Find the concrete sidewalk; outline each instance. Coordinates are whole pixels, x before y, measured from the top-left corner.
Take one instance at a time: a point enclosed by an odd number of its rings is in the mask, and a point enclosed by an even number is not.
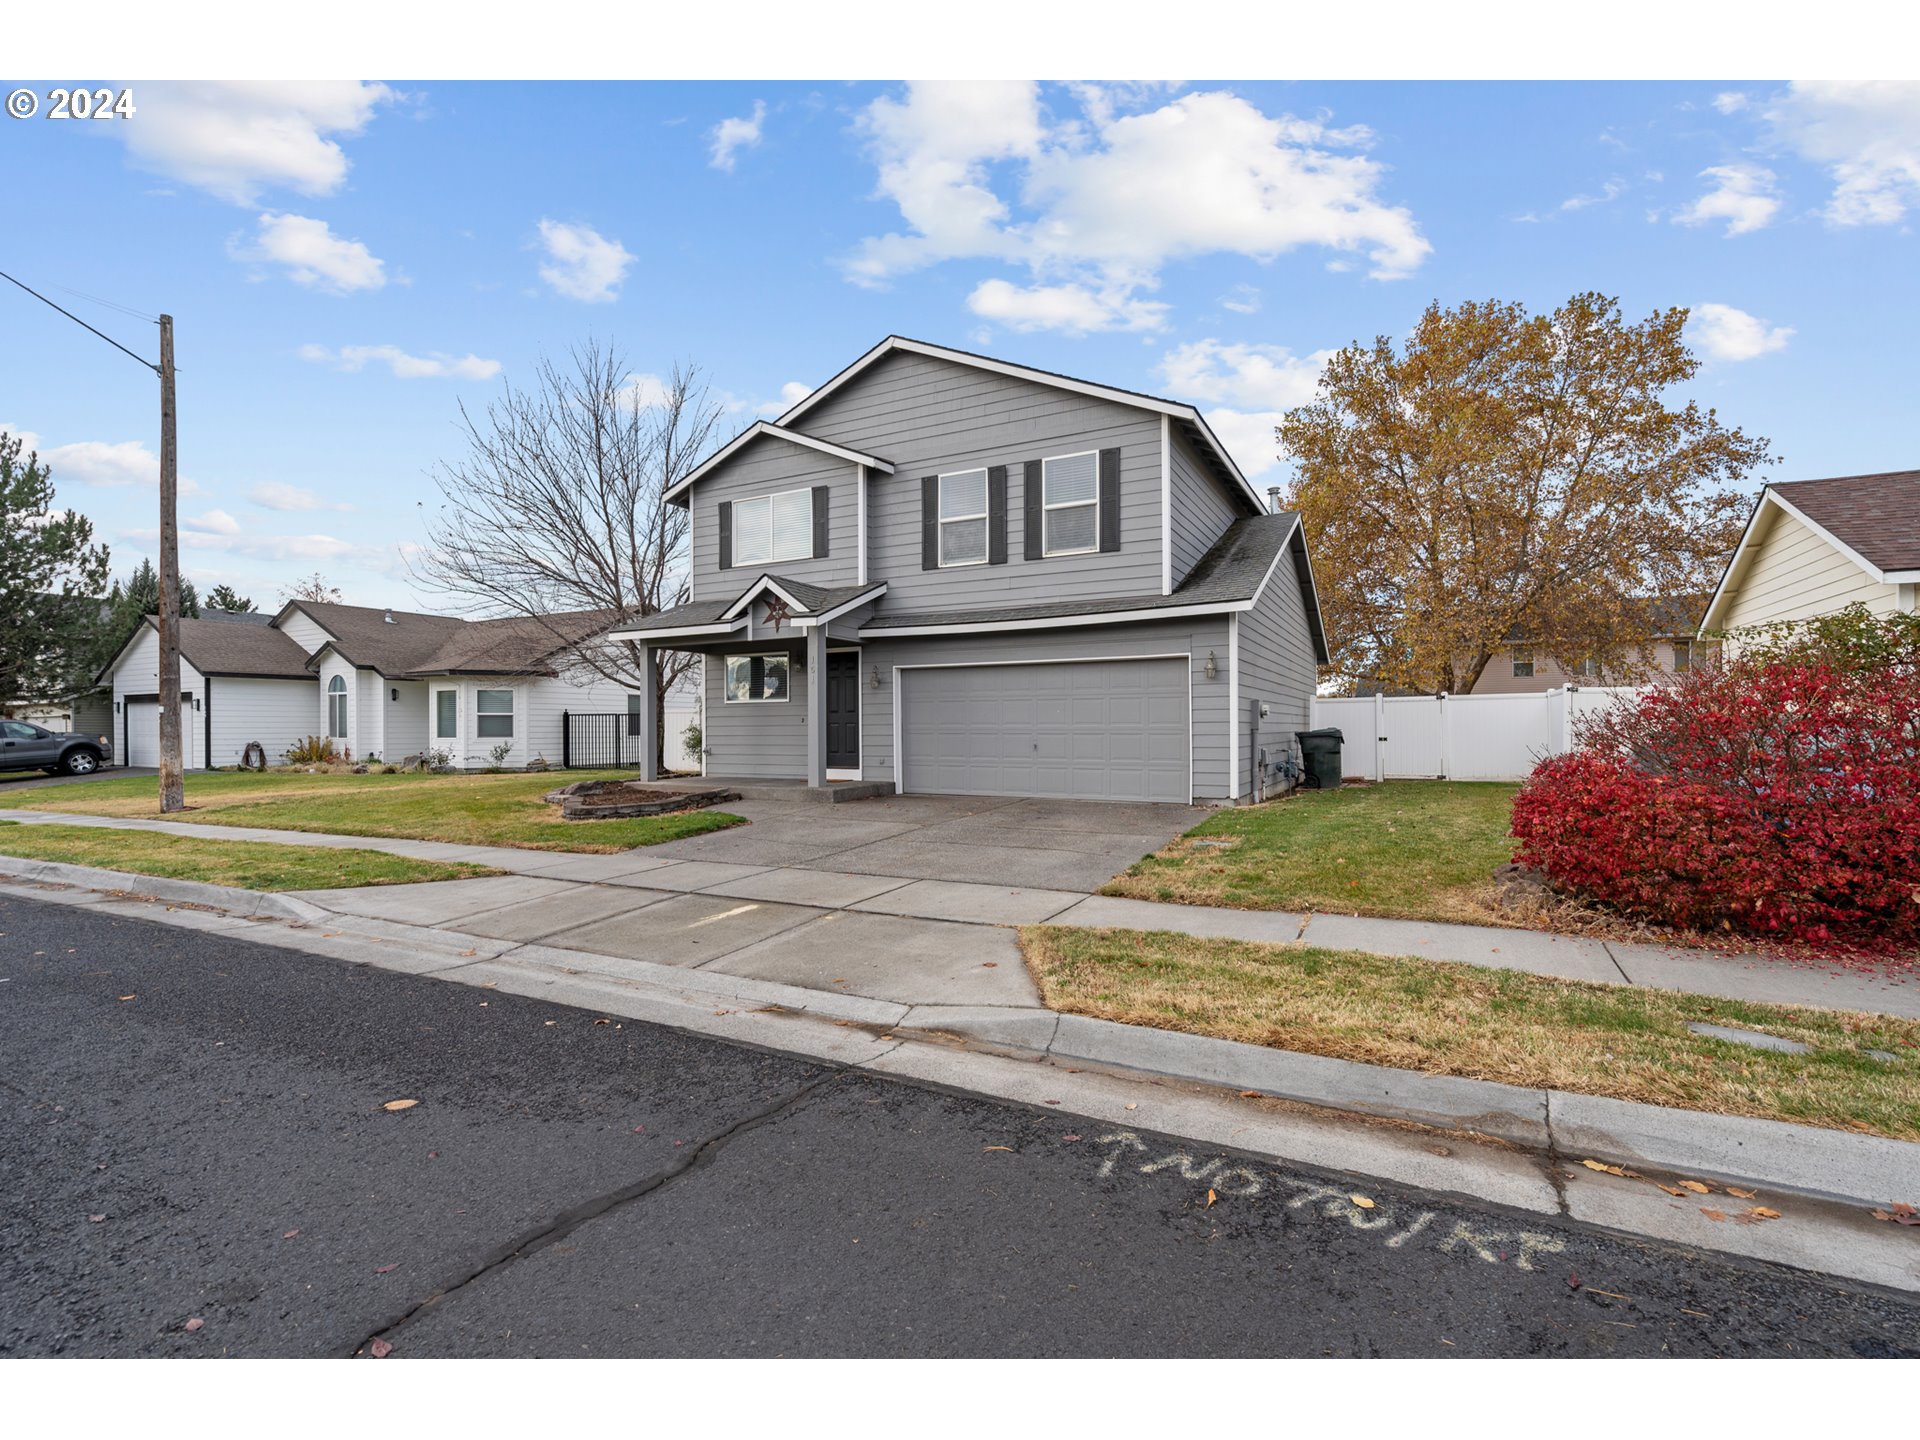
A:
[[[640,850],[595,855],[7,809],[0,819],[150,830],[197,837],[378,850],[424,860],[471,861],[512,872],[513,877],[303,894],[303,899],[324,910],[747,976],[909,1005],[1036,1005],[1038,1000],[1007,927],[1028,924],[1127,928],[1278,944],[1296,944],[1515,969],[1545,976],[1682,991],[1740,1000],[1872,1011],[1920,1019],[1920,981],[1852,969],[1825,970],[1756,955],[1634,944],[1516,929],[1325,914],[1309,915],[1158,903],[1053,889],[815,869],[803,863],[741,863]]]

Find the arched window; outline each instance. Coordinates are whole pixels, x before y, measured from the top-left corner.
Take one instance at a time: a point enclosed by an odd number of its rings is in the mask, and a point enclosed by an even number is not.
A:
[[[336,675],[328,683],[327,692],[328,733],[330,737],[344,740],[347,736],[347,698],[345,682],[342,676]]]

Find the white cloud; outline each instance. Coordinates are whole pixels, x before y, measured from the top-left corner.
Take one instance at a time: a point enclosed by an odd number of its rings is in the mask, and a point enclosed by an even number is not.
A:
[[[233,259],[255,264],[281,265],[295,283],[337,294],[381,288],[387,283],[383,261],[373,256],[362,242],[335,237],[326,221],[289,214],[266,213],[259,216],[257,234],[250,244],[235,237],[227,247]]]
[[[182,527],[178,538],[182,549],[217,552],[273,561],[355,561],[387,559],[388,547],[367,546],[325,534],[286,535],[238,534]],[[157,539],[157,531],[140,529],[121,532],[124,539],[151,544]]]
[[[1732,362],[1748,360],[1784,349],[1795,331],[1792,327],[1771,327],[1763,320],[1737,308],[1717,303],[1702,303],[1691,308],[1686,327],[1688,339],[1713,359]]]
[[[733,172],[737,150],[756,147],[760,143],[766,108],[764,101],[756,100],[751,117],[731,117],[723,120],[711,131],[710,166],[729,172]]]
[[[782,410],[788,409],[797,404],[813,392],[813,387],[798,381],[788,381],[781,387],[780,400]]]
[[[543,218],[539,223],[541,246],[549,259],[539,267],[540,276],[559,294],[588,303],[615,301],[627,270],[636,258],[617,241],[604,237],[587,225],[558,222]]]
[[[135,116],[105,127],[124,141],[135,165],[186,182],[236,204],[253,204],[262,188],[284,188],[313,196],[335,193],[345,180],[350,163],[335,138],[359,135],[381,105],[398,98],[386,85],[354,81],[208,81],[140,84]]]
[[[1236,286],[1225,295],[1221,296],[1218,303],[1224,308],[1237,313],[1246,314],[1258,313],[1262,303],[1262,295],[1260,290],[1252,285],[1243,283]]]
[[[1672,217],[1676,223],[1691,225],[1726,222],[1726,235],[1730,237],[1755,231],[1769,224],[1783,204],[1776,191],[1776,177],[1771,170],[1754,164],[1737,163],[1709,168],[1701,172],[1701,178],[1713,181],[1714,187]]]
[[[314,343],[300,347],[300,357],[310,362],[327,364],[342,372],[357,372],[372,364],[384,364],[395,378],[453,378],[469,380],[488,380],[498,375],[504,367],[501,362],[469,354],[459,357],[436,352],[418,357],[391,345],[369,345],[345,346],[335,350]]]
[[[1078,283],[1020,287],[998,277],[981,283],[968,297],[968,308],[976,315],[1018,331],[1057,330],[1072,335],[1115,330],[1156,330],[1164,328],[1167,304],[1132,298],[1128,285],[1110,285],[1096,291]]]
[[[1280,346],[1228,343],[1209,338],[1177,347],[1163,355],[1159,370],[1171,394],[1208,407],[1205,418],[1250,479],[1278,465],[1274,430],[1287,410],[1311,400],[1329,351],[1317,351],[1303,358]]]
[[[1833,187],[1824,215],[1830,223],[1842,226],[1895,223],[1920,205],[1920,81],[1816,82],[1796,82],[1761,111],[1774,141],[1827,168]]]
[[[878,98],[861,114],[860,127],[877,170],[878,193],[898,207],[904,229],[865,239],[845,264],[850,280],[876,286],[911,270],[955,259],[986,259],[1026,265],[1034,274],[1033,292],[1082,290],[1020,301],[1006,282],[985,294],[1032,326],[1051,310],[1081,330],[1139,327],[1148,312],[1127,308],[1132,289],[1152,288],[1166,263],[1221,251],[1266,260],[1305,246],[1364,256],[1375,278],[1398,278],[1418,268],[1432,250],[1410,212],[1377,198],[1386,168],[1363,153],[1373,137],[1364,127],[1334,128],[1324,120],[1269,115],[1229,92],[1186,93],[1152,110],[1123,110],[1149,102],[1149,91],[1077,88],[1081,114],[1055,120],[1031,82],[940,82],[911,85],[903,97]],[[1083,295],[1097,297],[1105,324],[1089,305]]]
[[[10,425],[0,424],[0,428],[20,440],[26,452],[37,452],[43,465],[50,470],[56,488],[69,481],[102,488],[141,486],[159,488],[159,457],[141,441],[106,442],[84,441],[48,447],[37,434]],[[178,494],[185,496],[202,496],[208,492],[185,476],[178,478]]]
[[[275,511],[290,512],[325,510],[346,511],[352,508],[348,503],[328,501],[309,489],[281,482],[268,481],[256,483],[249,492],[249,501],[262,508]]]
[[[1595,205],[1608,203],[1629,189],[1625,181],[1615,178],[1607,180],[1599,193],[1580,193],[1569,197],[1561,202],[1559,209],[1564,212],[1577,211]]]
[[[183,518],[180,523],[184,528],[222,535],[237,535],[241,528],[239,522],[224,510],[213,508],[199,516]]]
[[[1730,115],[1747,109],[1751,103],[1750,97],[1742,91],[1718,92],[1712,99],[1713,108],[1723,115]]]

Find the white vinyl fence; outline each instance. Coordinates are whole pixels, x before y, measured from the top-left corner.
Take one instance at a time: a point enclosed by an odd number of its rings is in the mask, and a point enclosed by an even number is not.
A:
[[[1639,694],[1638,687],[1569,687],[1533,694],[1342,698],[1316,698],[1311,705],[1313,727],[1337,727],[1343,732],[1342,765],[1343,774],[1375,780],[1422,778],[1480,781],[1524,779],[1541,759],[1572,749],[1579,717]]]

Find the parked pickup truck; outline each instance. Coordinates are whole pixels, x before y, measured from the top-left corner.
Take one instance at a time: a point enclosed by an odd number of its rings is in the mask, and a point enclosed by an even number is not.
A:
[[[108,737],[70,732],[53,732],[30,722],[0,718],[0,770],[40,769],[52,774],[81,775],[93,773],[107,764],[112,756],[112,745]]]

